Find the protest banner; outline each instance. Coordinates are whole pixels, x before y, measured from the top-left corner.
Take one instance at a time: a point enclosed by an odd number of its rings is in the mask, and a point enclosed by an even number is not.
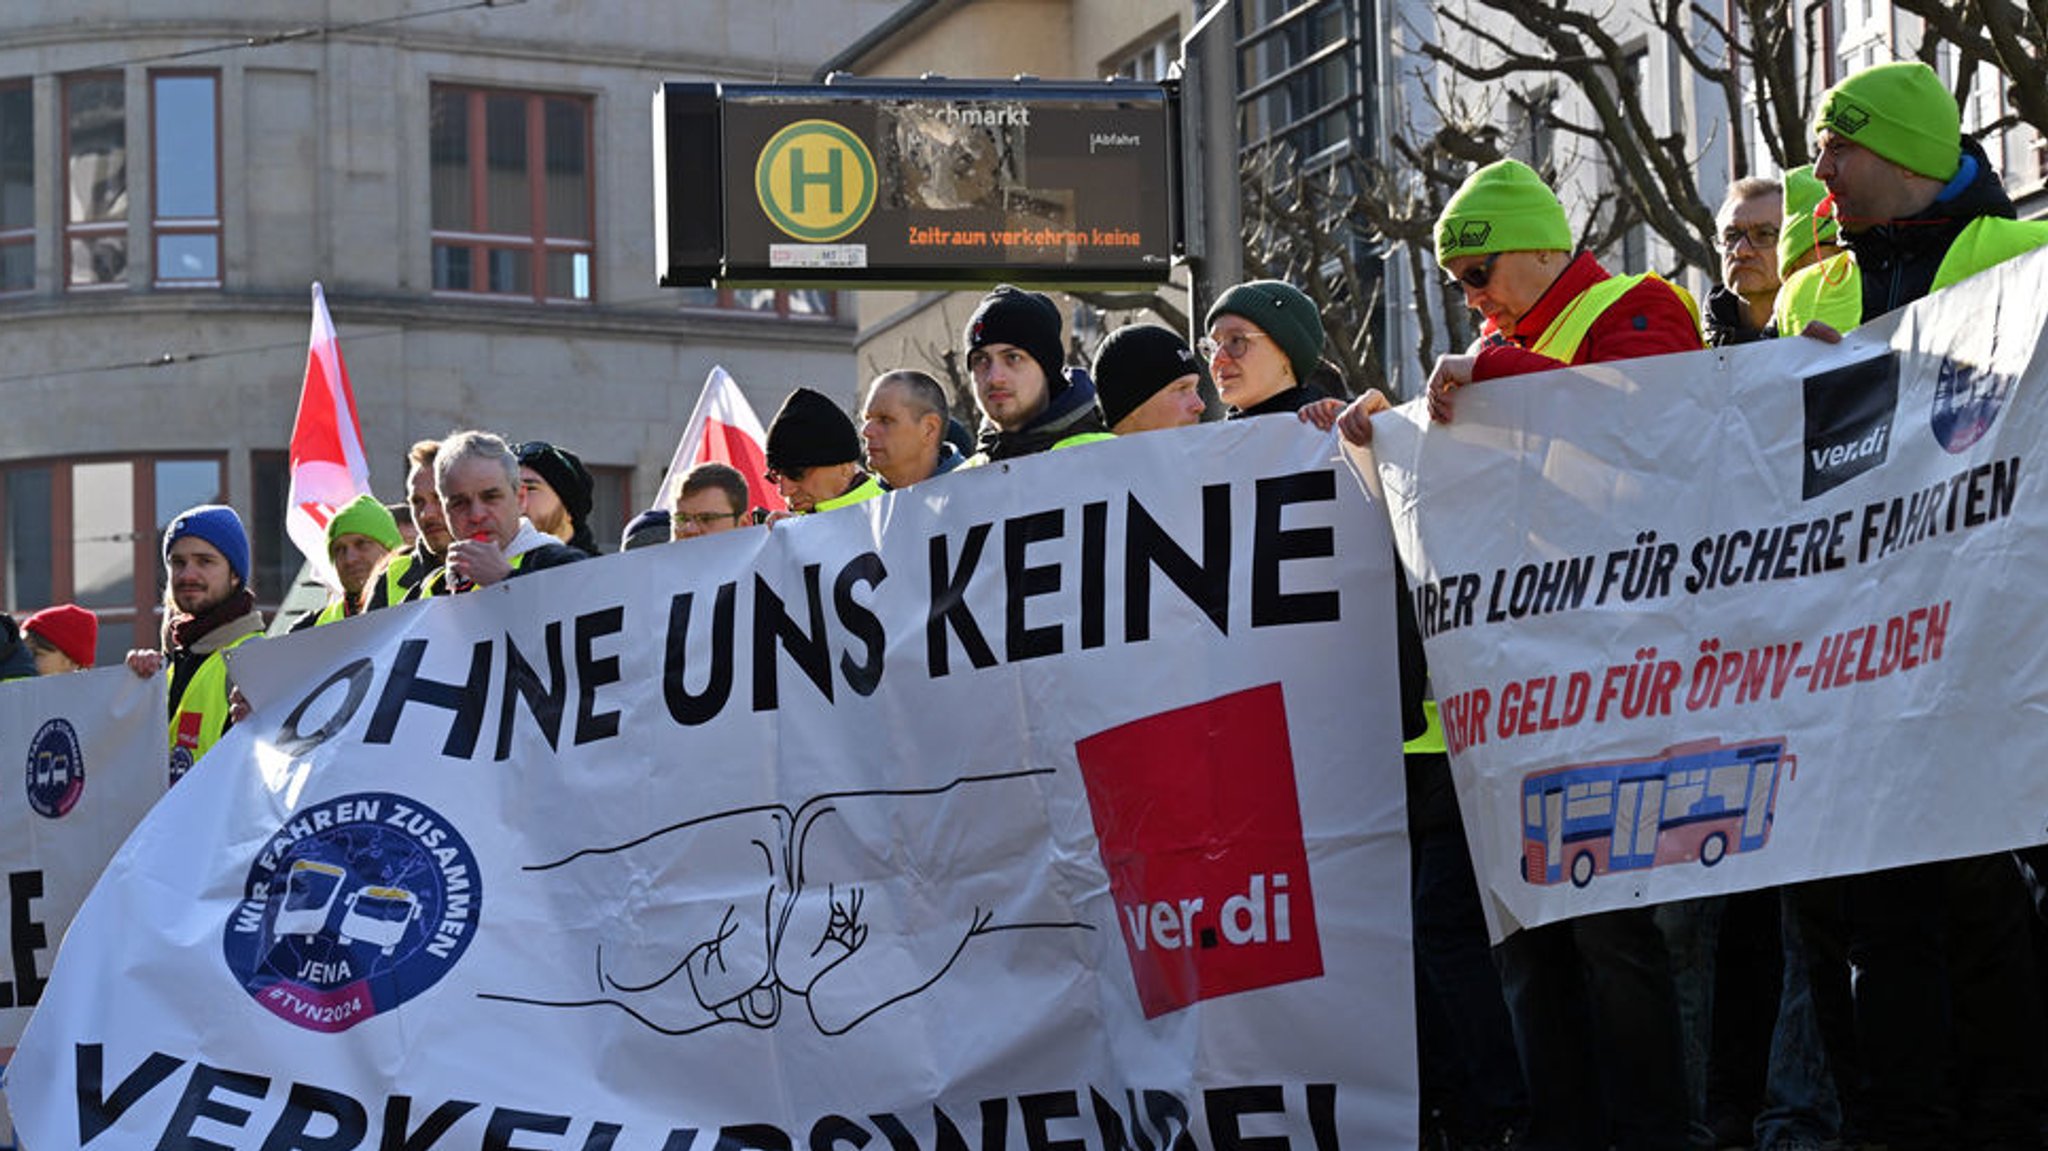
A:
[[[57,947],[92,885],[123,840],[164,791],[165,680],[137,678],[124,667],[12,682],[0,689],[0,760],[8,785],[0,788],[0,928],[6,934],[0,952],[0,1070],[11,1061],[15,1044],[43,994]],[[0,1146],[13,1146],[5,1109],[0,1107]]]
[[[2048,838],[2048,780],[2032,763],[2048,734],[2048,632],[2037,581],[2048,515],[2033,477],[2048,415],[2040,301],[2048,298],[2048,255],[2015,260],[1856,331],[1836,346],[1806,337],[1482,383],[1458,390],[1453,422],[1431,425],[1420,402],[1376,419],[1372,459],[1414,595],[1482,888],[1490,892],[1497,934],[1582,913],[2013,848]]]
[[[109,868],[67,940],[12,1072],[17,1113],[34,1148],[153,1146],[666,1149],[1183,1147],[1316,1151],[1415,1144],[1415,1072],[1390,541],[1328,437],[1290,420],[1257,420],[1090,445],[971,470],[841,511],[605,558],[237,649],[231,663],[256,709],[167,796]]]

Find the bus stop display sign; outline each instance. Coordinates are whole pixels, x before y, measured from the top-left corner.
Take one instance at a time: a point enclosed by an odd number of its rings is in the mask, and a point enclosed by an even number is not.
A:
[[[1174,250],[1172,117],[1164,88],[1131,83],[1053,84],[1027,81],[1014,84],[940,82],[807,87],[669,84],[657,95],[655,136],[665,188],[657,188],[662,283],[674,286],[735,283],[943,285],[1001,279],[1038,284],[1150,284],[1166,280]],[[718,212],[723,225],[714,244],[700,217]]]

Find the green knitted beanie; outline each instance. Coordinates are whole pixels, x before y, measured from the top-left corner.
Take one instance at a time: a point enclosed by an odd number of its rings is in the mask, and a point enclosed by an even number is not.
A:
[[[1812,165],[1807,165],[1786,172],[1783,182],[1783,223],[1778,242],[1780,278],[1790,275],[1796,263],[1819,244],[1837,242],[1838,226],[1833,217],[1816,217],[1815,210],[1826,194],[1825,186],[1812,173]]]
[[[1205,318],[1205,327],[1212,328],[1220,315],[1237,315],[1253,323],[1276,343],[1289,360],[1297,383],[1305,383],[1319,362],[1325,337],[1323,324],[1313,301],[1299,290],[1284,282],[1273,280],[1259,280],[1236,285],[1224,293],[1209,310]]]
[[[1574,245],[1569,222],[1558,198],[1533,169],[1515,160],[1502,160],[1478,169],[1464,182],[1446,206],[1436,225],[1436,257],[1440,266],[1457,257],[1508,251],[1571,251]]]
[[[1960,163],[1960,122],[1958,104],[1933,70],[1920,62],[1898,62],[1874,66],[1844,79],[1825,94],[1813,126],[1814,135],[1827,129],[1921,175],[1946,182],[1956,174]]]
[[[402,546],[403,541],[392,513],[372,495],[364,494],[359,496],[334,514],[327,527],[326,538],[330,547],[340,536],[351,533],[363,535],[378,542],[390,550],[396,550]]]

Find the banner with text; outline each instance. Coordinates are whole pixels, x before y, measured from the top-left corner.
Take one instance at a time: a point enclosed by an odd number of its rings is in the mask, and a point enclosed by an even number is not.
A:
[[[0,954],[0,1069],[9,1063],[16,1043],[45,990],[57,946],[91,888],[118,847],[164,791],[165,679],[138,679],[123,666],[62,676],[15,681],[0,687],[0,878],[0,931],[7,933]],[[0,1146],[11,1146],[4,1107],[0,1107]]]
[[[231,664],[256,708],[145,820],[89,899],[64,947],[9,1081],[31,1147],[178,1146],[730,1149],[1176,1146],[1299,1148],[1413,1145],[1415,1125],[1407,875],[1386,521],[1342,470],[1331,436],[1273,419],[1147,435],[966,471],[842,511],[602,559],[238,649]]]
[[[1829,344],[1803,338],[1505,380],[1460,389],[1452,423],[1431,425],[1418,403],[1377,419],[1373,454],[1423,631],[1472,843],[1502,931],[1604,909],[2011,848],[2048,839],[2048,779],[2034,760],[2048,740],[2048,623],[2033,576],[2048,563],[2048,510],[2035,479],[2048,422],[2041,300],[2048,299],[2048,254],[2010,263]]]

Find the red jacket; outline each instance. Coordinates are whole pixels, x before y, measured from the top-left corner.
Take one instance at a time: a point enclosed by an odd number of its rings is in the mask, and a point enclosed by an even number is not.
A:
[[[1696,319],[1670,284],[1657,280],[1644,280],[1615,301],[1592,325],[1570,364],[1574,365],[1701,350],[1704,346]],[[1580,293],[1611,276],[1590,253],[1579,253],[1519,322],[1514,336],[1502,336],[1488,323],[1473,369],[1474,381],[1541,372],[1569,365],[1529,350]]]

